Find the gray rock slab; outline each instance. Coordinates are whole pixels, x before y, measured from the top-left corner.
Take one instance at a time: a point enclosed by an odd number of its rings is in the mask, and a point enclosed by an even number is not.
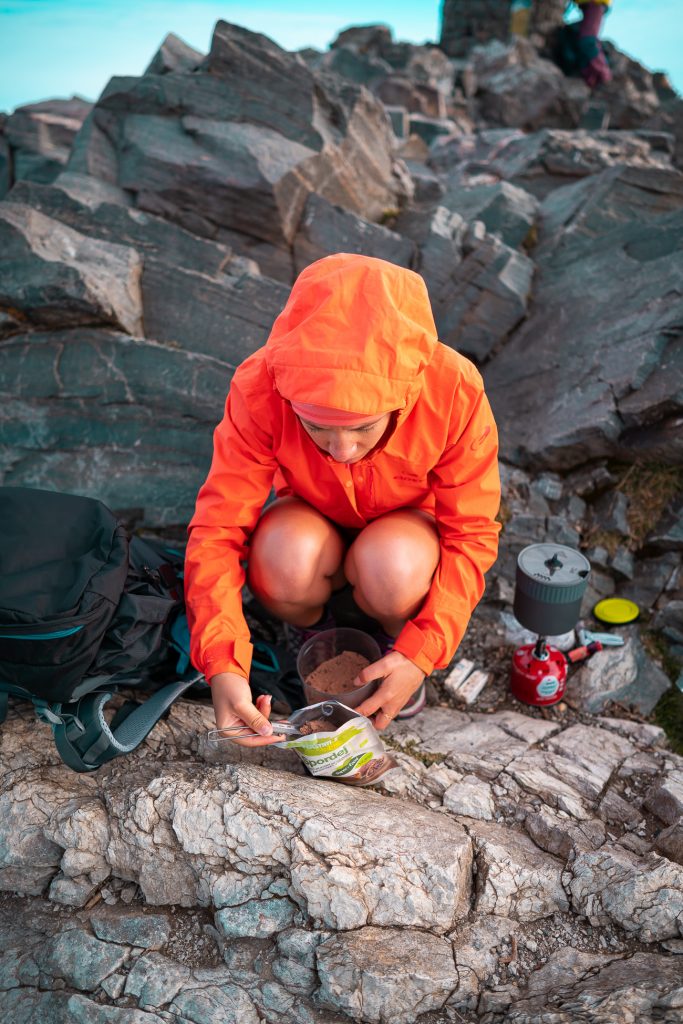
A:
[[[189,72],[197,69],[204,58],[204,54],[191,47],[183,40],[173,33],[168,33],[149,64],[145,70],[144,74],[164,74],[170,72],[185,71]]]
[[[647,792],[643,805],[661,821],[668,825],[675,823],[683,814],[683,769],[674,769],[667,772],[661,780]]]
[[[475,47],[471,52],[470,57],[477,86],[476,96],[483,116],[489,124],[524,128],[530,130],[543,125],[561,125],[578,121],[578,112],[588,93],[586,84],[566,78],[555,63],[542,58],[526,38],[514,37],[507,46],[495,39],[486,45]]]
[[[558,859],[538,849],[529,837],[506,827],[486,822],[471,822],[467,826],[473,837],[477,854],[476,909],[478,913],[495,915],[520,921],[533,921],[568,909],[569,904],[561,879],[563,865]]]
[[[468,229],[466,221],[460,214],[454,213],[441,204],[430,210],[410,209],[401,212],[395,219],[395,230],[418,246],[418,258],[416,266],[426,283],[432,305],[438,304],[440,295],[448,288],[452,273],[461,262],[463,257],[463,247]]]
[[[476,220],[483,222],[488,232],[499,237],[506,244],[515,250],[523,243],[536,223],[539,213],[539,204],[537,199],[525,190],[504,182],[474,186],[467,188],[459,187],[447,192],[440,200],[441,204],[451,210],[458,213],[468,222]]]
[[[503,710],[492,714],[480,715],[473,712],[471,716],[474,722],[486,722],[502,729],[513,737],[518,739],[530,746],[540,743],[560,730],[560,726],[554,722],[532,717],[513,710]]]
[[[582,777],[582,771],[576,764],[556,754],[539,750],[529,750],[508,763],[504,774],[512,778],[525,793],[529,794],[532,803],[537,800],[580,821],[589,819],[593,817],[588,801],[578,790]]]
[[[526,749],[527,744],[511,735],[494,723],[489,723],[488,716],[474,722],[464,713],[444,708],[429,708],[416,718],[392,724],[391,736],[408,752],[414,749],[430,754],[444,754],[448,766],[458,771],[471,773],[490,781],[511,761]]]
[[[85,991],[95,991],[106,977],[118,970],[124,964],[129,951],[124,947],[99,940],[80,927],[75,927],[47,940],[42,950],[41,963],[41,970],[54,978],[61,978],[71,987]]]
[[[207,473],[211,456],[211,430],[220,417],[234,364],[108,331],[83,329],[17,336],[2,343],[3,371],[1,423],[6,447],[0,463],[3,484],[54,488],[94,496],[116,508],[144,508],[144,521],[153,524],[189,522],[198,489]]]
[[[486,780],[492,780],[508,765],[527,749],[527,744],[513,736],[499,726],[485,719],[474,722],[460,730],[455,737],[447,758],[448,766],[460,771],[470,772]]]
[[[460,927],[450,937],[453,942],[453,949],[458,975],[458,990],[449,997],[448,1005],[457,1009],[475,1010],[481,990],[489,980],[500,968],[499,960],[502,946],[510,937],[519,931],[519,924],[501,916],[480,916],[475,923]]]
[[[548,807],[543,807],[526,813],[524,827],[536,845],[542,849],[566,861],[574,857],[578,850],[598,850],[606,840],[606,827],[602,820],[598,819],[575,821],[564,812],[555,811]]]
[[[183,1020],[189,1021],[193,1024],[259,1024],[259,1015],[253,1003],[245,991],[237,986],[229,984],[214,985],[183,991],[175,999],[171,1005],[171,1013],[175,1013]]]
[[[99,908],[90,915],[90,924],[97,937],[103,941],[126,944],[147,949],[159,949],[167,943],[171,935],[172,925],[171,918],[167,914],[148,913],[132,910],[125,911],[121,908]]]
[[[393,721],[387,733],[400,744],[409,747],[414,746],[425,753],[446,755],[451,749],[459,733],[470,724],[471,718],[468,714],[450,709],[437,707],[428,707],[418,716],[409,720]]]
[[[676,443],[672,420],[681,406],[680,370],[683,351],[673,327],[681,318],[681,302],[674,282],[681,275],[676,263],[681,248],[675,240],[683,231],[683,210],[658,216],[648,223],[629,222],[595,239],[580,259],[557,267],[543,267],[534,287],[534,312],[494,358],[486,371],[487,390],[503,436],[502,456],[514,463],[568,469],[589,458],[617,455],[631,461],[645,444]],[[600,272],[611,252],[609,288],[604,287]],[[633,441],[641,426],[648,425],[648,438]],[[651,391],[644,391],[639,403],[634,397],[652,378]],[[535,386],[540,380],[556,383],[549,388]],[[533,338],[533,361],[529,357]]]
[[[440,339],[480,361],[485,360],[497,345],[507,337],[525,316],[530,296],[534,270],[533,261],[522,253],[512,249],[493,235],[487,235],[481,239],[472,239],[461,263],[453,267],[448,280],[434,297],[434,312]]]
[[[655,842],[655,847],[658,853],[670,860],[683,866],[683,818],[680,818],[668,827],[660,831],[657,836]]]
[[[608,843],[598,851],[579,853],[569,869],[571,879],[568,883],[573,908],[594,923],[614,922],[645,943],[683,936],[683,868],[654,854],[641,857],[615,843]]]
[[[635,746],[626,739],[616,734],[581,724],[576,724],[549,739],[546,746],[574,762],[585,772],[588,784],[596,796],[601,792],[613,773],[623,761],[635,753]]]
[[[323,942],[317,949],[317,967],[321,982],[320,999],[327,1005],[346,1013],[354,1019],[376,1024],[411,1024],[420,1014],[440,1009],[459,982],[450,942],[445,939],[410,929],[362,928],[347,934],[338,934]]]
[[[611,700],[624,705],[632,705],[643,714],[649,714],[663,693],[669,689],[670,681],[664,672],[648,656],[635,633],[627,637],[623,647],[611,647],[597,653],[589,660],[581,665],[572,677],[573,698],[579,707],[592,713],[603,711]]]
[[[490,785],[473,775],[465,775],[462,780],[454,783],[443,793],[443,805],[450,813],[483,820],[493,820],[495,813],[495,803]]]
[[[272,966],[273,974],[287,989],[309,995],[319,983],[315,966],[317,946],[329,936],[330,932],[310,931],[297,928],[293,928],[279,933],[277,937],[277,946],[278,956]]]
[[[682,560],[681,554],[674,549],[655,556],[638,559],[636,565],[636,574],[634,580],[620,583],[617,589],[618,594],[634,601],[642,608],[653,609],[663,604],[662,598],[668,602],[669,597],[674,598]],[[638,627],[625,627],[624,636],[637,635]]]
[[[11,154],[9,145],[5,136],[5,129],[8,115],[0,114],[0,200],[4,197],[11,187],[12,183],[12,177]]]
[[[294,235],[306,197],[312,190],[370,220],[380,219],[384,211],[401,205],[412,191],[409,176],[393,157],[393,134],[382,105],[366,90],[328,74],[315,75],[304,62],[261,35],[220,21],[215,28],[209,55],[196,71],[177,71],[111,80],[95,107],[93,124],[105,137],[116,139],[113,158],[115,181],[135,194],[137,205],[183,225],[196,234],[211,238],[222,227],[287,249]],[[91,170],[98,156],[111,174],[111,153],[101,158],[102,138],[93,132],[74,155],[72,170]]]
[[[252,900],[240,905],[219,910],[215,916],[216,924],[219,931],[225,938],[267,938],[287,928],[293,923],[297,913],[297,907],[291,900],[284,898],[272,898],[261,900]]]
[[[139,254],[143,262],[140,284],[144,333],[148,338],[239,363],[264,343],[275,319],[286,301],[288,290],[284,285],[261,276],[228,246],[197,237],[182,228],[149,213],[124,207],[108,199],[92,202],[81,186],[82,176],[64,175],[54,187],[21,183],[13,189],[10,201],[30,206],[94,239],[129,246]],[[71,183],[74,176],[79,178],[77,190]]]
[[[39,895],[57,872],[64,850],[49,834],[49,818],[62,810],[78,806],[79,800],[92,794],[92,782],[85,782],[75,774],[67,775],[61,768],[45,767],[4,772],[0,785],[0,889],[17,893]]]
[[[666,510],[659,522],[647,537],[647,544],[659,550],[683,550],[683,501],[674,500]]]
[[[2,994],[2,1010],[6,1020],[16,1024],[57,1024],[68,1019],[68,1010],[69,994],[65,992],[52,992],[40,991],[35,988],[21,988]],[[156,1024],[156,1022],[147,1021],[143,1024]]]
[[[676,969],[676,958],[648,952],[637,952],[629,956],[613,958],[567,950],[554,955],[549,964],[539,970],[538,987],[546,990],[514,1004],[507,1016],[511,1024],[534,1024],[541,1019],[555,1024],[584,1019],[588,1021],[599,1020],[609,1024],[621,1024],[625,1021],[679,1020],[681,1002],[680,969]],[[555,985],[556,963],[561,957],[567,965],[563,980]],[[567,962],[571,956],[576,960],[572,969]],[[571,969],[575,978],[568,975]]]
[[[162,1024],[163,1018],[157,1014],[134,1009],[100,1004],[79,994],[75,994],[69,998],[66,1007],[69,1024]]]
[[[125,985],[125,994],[136,998],[141,1008],[165,1008],[187,985],[191,976],[190,968],[158,953],[147,953],[138,958],[129,973]]]
[[[13,181],[25,179],[41,182],[50,182],[59,174],[68,161],[70,150],[75,137],[92,107],[90,103],[75,96],[70,99],[55,99],[17,107],[4,124],[5,143],[12,148],[11,175]]]
[[[51,328],[85,324],[110,325],[131,334],[142,334],[142,299],[140,289],[142,262],[136,251],[123,245],[94,241],[22,204],[4,204],[0,212],[0,243],[2,278],[0,289],[0,305],[17,310],[22,320],[40,327]]]
[[[316,260],[335,252],[359,253],[386,260],[399,266],[413,268],[416,258],[415,245],[408,239],[387,228],[374,224],[343,208],[330,203],[320,196],[312,193],[307,198],[293,243],[294,269],[296,274]]]
[[[554,261],[570,261],[580,257],[597,237],[626,222],[648,222],[662,214],[681,208],[683,204],[683,173],[672,168],[615,165],[572,185],[564,186],[550,193],[541,206],[541,225],[537,257]]]

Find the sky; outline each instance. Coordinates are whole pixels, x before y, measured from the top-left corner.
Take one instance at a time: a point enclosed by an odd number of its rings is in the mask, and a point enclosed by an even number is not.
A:
[[[251,0],[240,3],[193,2],[189,0],[128,0],[112,3],[107,0],[0,0],[0,111],[8,111],[25,103],[75,94],[94,101],[112,75],[141,75],[165,35],[171,31],[202,52],[207,52],[214,24],[219,18],[264,33],[289,50],[310,46],[325,50],[338,32],[347,26],[382,22],[392,27],[396,39],[419,43],[438,40],[441,0],[428,3],[411,0],[353,0],[323,3],[318,0]],[[615,0],[603,34],[651,69],[665,70],[676,88],[683,93],[683,35],[682,0]]]

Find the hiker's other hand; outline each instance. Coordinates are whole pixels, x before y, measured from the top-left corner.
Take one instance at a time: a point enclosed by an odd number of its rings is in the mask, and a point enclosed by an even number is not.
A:
[[[417,690],[424,680],[425,674],[412,662],[402,654],[396,651],[391,651],[382,658],[363,669],[354,682],[354,686],[362,686],[375,679],[382,678],[382,682],[376,691],[355,709],[358,713],[368,717],[375,715],[373,723],[378,730],[386,728]]]
[[[235,726],[245,726],[262,735],[252,738],[235,738],[234,742],[240,745],[252,747],[266,745],[286,739],[283,735],[273,734],[273,728],[269,721],[271,698],[266,695],[261,695],[253,703],[248,681],[236,673],[227,673],[215,674],[210,680],[212,697],[217,728],[224,729]]]

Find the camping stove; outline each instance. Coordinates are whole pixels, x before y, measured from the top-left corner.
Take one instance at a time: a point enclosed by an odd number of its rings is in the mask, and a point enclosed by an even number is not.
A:
[[[531,545],[523,549],[518,556],[515,594],[513,611],[520,624],[539,636],[535,643],[523,645],[513,655],[511,675],[511,692],[519,700],[530,705],[545,706],[554,704],[561,700],[566,690],[567,661],[563,653],[546,642],[546,637],[559,635],[572,629],[580,616],[580,608],[590,572],[590,563],[580,552],[560,544],[547,543]]]

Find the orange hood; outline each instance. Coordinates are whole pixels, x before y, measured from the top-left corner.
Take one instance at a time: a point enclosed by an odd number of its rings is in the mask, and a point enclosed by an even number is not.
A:
[[[434,354],[438,339],[425,283],[418,274],[377,258],[342,253],[326,257],[308,266],[297,278],[285,308],[276,320],[265,348],[266,363],[278,392],[285,400],[303,402],[368,415],[412,407],[420,389],[422,372]]]

